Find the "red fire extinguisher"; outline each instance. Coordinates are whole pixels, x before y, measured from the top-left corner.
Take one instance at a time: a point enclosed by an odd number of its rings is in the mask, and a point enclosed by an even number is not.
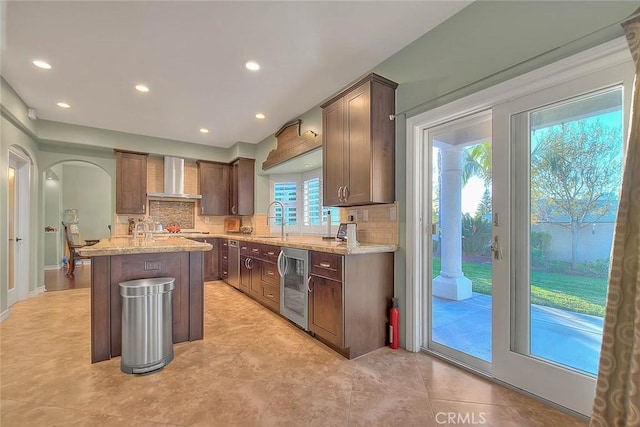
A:
[[[392,298],[392,306],[390,310],[389,316],[390,320],[390,348],[395,349],[399,349],[399,319],[398,298]]]

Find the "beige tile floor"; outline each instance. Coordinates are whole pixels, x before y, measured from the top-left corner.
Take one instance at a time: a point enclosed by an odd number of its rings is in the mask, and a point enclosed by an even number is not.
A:
[[[89,288],[46,293],[11,307],[11,316],[0,325],[0,426],[53,426],[88,425],[138,426],[171,425],[236,426],[425,426],[448,425],[471,425],[504,426],[581,426],[587,424],[535,401],[426,355],[384,348],[351,361],[346,360],[287,322],[220,281],[205,284],[205,340],[175,345],[175,360],[160,372],[145,376],[134,376],[120,373],[119,358],[95,364],[90,363],[89,325],[90,321]],[[463,417],[448,424],[448,413]]]

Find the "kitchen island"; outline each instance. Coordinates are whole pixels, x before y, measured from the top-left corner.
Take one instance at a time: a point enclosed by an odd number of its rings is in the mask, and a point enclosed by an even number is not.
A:
[[[119,286],[120,281],[159,277],[175,277],[175,286],[173,293],[173,343],[203,339],[203,252],[211,250],[212,245],[187,239],[182,237],[166,236],[158,237],[151,241],[134,239],[130,236],[117,236],[101,240],[97,244],[77,249],[81,255],[91,257],[91,363],[107,360],[121,355],[121,309],[122,305]]]

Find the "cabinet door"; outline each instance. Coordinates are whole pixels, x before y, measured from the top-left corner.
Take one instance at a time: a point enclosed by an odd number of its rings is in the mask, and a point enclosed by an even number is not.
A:
[[[250,290],[250,286],[252,277],[251,276],[251,270],[248,266],[248,257],[242,256],[240,258],[240,276],[239,289],[246,294],[249,294]]]
[[[311,279],[309,285],[311,291],[309,294],[309,329],[317,335],[340,347],[343,347],[344,328],[343,305],[343,282],[333,280],[314,275],[310,275]]]
[[[340,194],[344,186],[345,159],[344,144],[344,117],[343,98],[337,100],[323,109],[323,202],[325,206],[339,206],[343,204]]]
[[[233,162],[231,166],[231,187],[230,196],[231,202],[230,213],[233,215],[253,215],[254,211],[254,193],[255,159],[240,158]]]
[[[229,197],[230,185],[229,180],[230,176],[230,166],[226,164],[206,162],[198,162],[199,172],[200,194],[203,196],[200,202],[201,208],[201,215],[218,215],[220,216],[229,214]]]
[[[211,251],[204,252],[204,258],[203,262],[204,266],[204,280],[207,281],[217,280],[219,277],[218,265],[219,263],[219,258],[218,239],[204,239],[203,241],[206,243],[210,243],[213,247]]]
[[[262,300],[262,287],[260,278],[261,272],[261,262],[257,259],[249,257],[248,260],[248,268],[250,272],[251,279],[249,285],[249,295],[256,299],[260,301]]]
[[[147,153],[136,153],[116,150],[116,214],[146,214]]]
[[[373,160],[371,156],[372,143],[371,139],[370,90],[370,84],[368,83],[357,88],[345,96],[344,100],[345,116],[345,148],[346,176],[344,180],[346,188],[343,192],[343,197],[347,205],[361,204],[371,201],[371,164]]]

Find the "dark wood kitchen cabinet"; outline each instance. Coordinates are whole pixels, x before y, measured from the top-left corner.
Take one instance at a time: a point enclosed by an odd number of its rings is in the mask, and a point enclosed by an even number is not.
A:
[[[228,264],[228,255],[229,251],[228,246],[228,239],[218,238],[219,256],[219,276],[222,281],[228,282],[228,273],[229,269]]]
[[[230,165],[230,204],[229,213],[232,215],[253,215],[254,211],[254,189],[255,167],[255,160],[246,158],[238,158]]]
[[[230,168],[229,164],[216,162],[198,161],[200,193],[203,197],[200,201],[200,215],[214,215],[221,216],[230,214]]]
[[[203,239],[192,239],[201,242],[208,243],[212,245],[212,250],[203,253],[203,269],[204,281],[211,281],[220,279],[219,266],[219,260],[220,256],[219,245],[219,239],[215,238],[205,238]]]
[[[116,214],[146,214],[147,173],[147,163],[148,153],[143,153],[119,150],[114,150],[116,158]]]
[[[351,206],[393,202],[395,197],[395,122],[389,118],[395,112],[395,93],[396,83],[375,74],[370,74],[352,86],[339,93],[321,106],[323,110],[323,203],[328,206]]]
[[[240,256],[240,290],[246,294],[259,301],[262,293],[260,279],[260,275],[261,263],[259,259],[245,256]]]
[[[313,251],[309,253],[310,267],[309,294],[309,330],[320,340],[348,358],[353,358],[386,345],[388,327],[388,311],[393,293],[393,253],[383,253],[352,255],[339,255]]]

